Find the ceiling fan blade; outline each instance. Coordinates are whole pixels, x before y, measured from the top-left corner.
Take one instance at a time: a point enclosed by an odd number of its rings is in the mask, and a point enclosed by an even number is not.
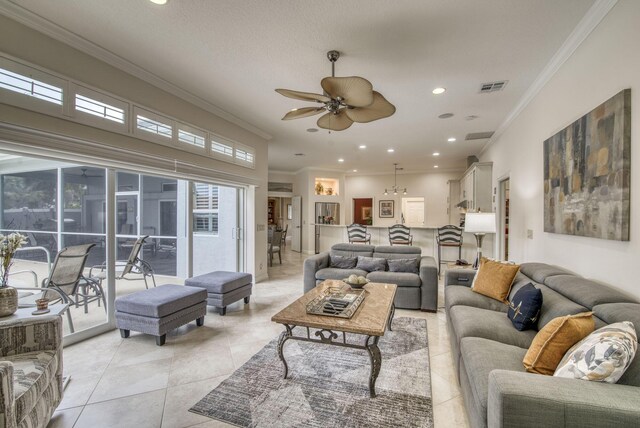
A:
[[[380,93],[373,91],[373,101],[370,106],[355,108],[347,108],[345,113],[352,121],[360,123],[365,123],[381,119],[393,115],[396,110],[395,106],[387,101]]]
[[[286,113],[282,120],[290,120],[295,119],[302,118],[315,115],[327,110],[323,107],[305,107],[301,108],[293,109]]]
[[[332,130],[337,131],[341,131],[347,129],[354,123],[350,118],[346,116],[345,111],[347,109],[341,109],[338,114],[328,113],[322,116],[318,119],[317,124],[320,128]]]
[[[370,105],[373,101],[373,88],[371,83],[362,77],[354,76],[349,77],[327,77],[321,80],[321,85],[325,92],[335,99],[339,97],[349,106],[354,107],[362,107]]]
[[[306,101],[313,101],[321,103],[325,103],[331,101],[331,99],[325,95],[306,92],[296,91],[285,89],[275,89],[275,91],[284,96],[295,99]]]

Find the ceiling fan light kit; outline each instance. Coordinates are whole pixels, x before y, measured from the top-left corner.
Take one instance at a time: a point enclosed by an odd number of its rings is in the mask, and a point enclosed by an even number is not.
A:
[[[317,122],[318,127],[335,131],[341,131],[347,129],[355,122],[366,123],[388,117],[394,114],[396,110],[395,106],[387,101],[380,93],[373,90],[373,86],[368,80],[358,76],[335,77],[335,63],[341,55],[338,51],[332,50],[326,54],[332,65],[332,76],[323,78],[321,82],[324,94],[320,94],[282,89],[275,89],[280,94],[290,98],[323,104],[323,106],[315,107],[306,107],[294,109],[285,114],[282,120],[289,120],[312,116],[326,111],[327,113],[320,117]]]

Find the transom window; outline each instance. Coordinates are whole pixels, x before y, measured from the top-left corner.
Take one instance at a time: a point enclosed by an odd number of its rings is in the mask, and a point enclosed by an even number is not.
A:
[[[125,116],[124,109],[119,108],[94,99],[78,94],[76,94],[75,105],[76,110],[122,124],[124,123]]]
[[[62,88],[52,85],[43,82],[24,75],[18,74],[0,67],[0,87],[5,89],[62,106],[63,98],[63,93]]]
[[[141,115],[137,115],[137,129],[144,131],[164,137],[172,138],[172,129],[171,125],[166,124],[156,120],[151,119]]]

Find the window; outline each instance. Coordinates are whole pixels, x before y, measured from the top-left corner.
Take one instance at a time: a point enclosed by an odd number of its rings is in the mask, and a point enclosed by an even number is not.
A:
[[[0,67],[0,87],[8,90],[62,106],[63,96],[63,92],[61,87],[54,86],[21,74],[15,73]]]
[[[244,146],[236,145],[235,150],[235,163],[253,168],[255,159],[254,158],[254,154],[253,149]]]
[[[219,187],[202,183],[195,183],[195,203],[193,212],[194,214],[194,233],[210,234],[217,235],[218,231]]]
[[[134,133],[143,138],[153,142],[159,142],[165,144],[169,143],[173,138],[173,127],[174,121],[161,115],[150,112],[136,106],[134,108],[134,113],[136,120],[136,127]]]
[[[139,115],[137,117],[137,128],[141,130],[162,136],[170,138],[172,137],[172,128],[171,126],[155,120]]]
[[[220,155],[224,157],[233,157],[233,146],[216,141],[212,140],[211,143],[211,149],[213,154],[216,155]]]
[[[79,94],[76,94],[75,101],[75,109],[82,112],[116,122],[122,124],[124,123],[124,109],[119,108]]]
[[[178,130],[178,141],[200,149],[204,149],[206,141],[206,132],[178,122],[177,124]]]

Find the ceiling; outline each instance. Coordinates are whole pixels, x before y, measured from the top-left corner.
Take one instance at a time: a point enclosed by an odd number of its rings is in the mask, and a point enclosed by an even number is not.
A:
[[[397,162],[408,171],[431,171],[437,163],[441,170],[463,168],[467,156],[478,153],[488,140],[464,141],[466,133],[496,130],[595,1],[591,0],[482,0],[406,0],[402,1],[330,0],[307,2],[292,0],[171,0],[163,7],[146,0],[11,0],[16,4],[96,44],[270,134],[269,161],[270,170],[293,171],[306,167],[365,172],[393,171],[392,162]],[[398,109],[394,116],[367,124],[356,124],[343,132],[307,132],[320,116],[288,121],[279,120],[289,109],[312,105],[276,94],[275,87],[321,93],[320,80],[332,71],[325,53],[334,48],[343,54],[336,65],[336,76],[358,75],[366,78]],[[479,94],[481,83],[508,79],[505,89],[499,92]],[[430,92],[440,85],[448,90],[438,97]],[[454,113],[451,119],[438,119],[441,113]],[[449,137],[457,138],[456,143],[447,143]],[[359,144],[367,144],[366,150],[358,149]],[[464,119],[472,114],[478,119]]]

